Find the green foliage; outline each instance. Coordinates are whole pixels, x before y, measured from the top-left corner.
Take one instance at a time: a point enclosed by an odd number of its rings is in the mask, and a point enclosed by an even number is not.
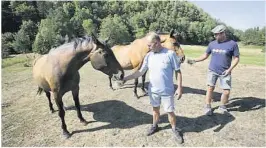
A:
[[[85,31],[83,27],[83,23],[85,23],[82,21],[92,18],[91,12],[87,9],[81,8],[83,9],[76,8],[76,11],[74,15],[70,20],[71,26],[72,24],[73,28],[74,33],[73,31],[74,36],[83,36],[85,35]]]
[[[93,34],[91,33],[96,34],[97,32],[95,24],[92,23],[94,22],[90,19],[86,20],[84,20],[82,25],[87,35],[88,34]]]
[[[36,2],[38,14],[41,19],[45,19],[48,15],[49,14],[49,10],[53,8],[53,2],[49,1],[38,1]]]
[[[27,33],[23,31],[19,31],[15,36],[15,40],[13,45],[14,47],[14,51],[15,49],[16,53],[25,53],[29,52],[29,50],[31,47],[30,39],[29,35],[25,34]]]
[[[264,27],[261,29],[260,29],[257,27],[253,28],[248,29],[244,32],[242,40],[245,45],[250,45],[250,44],[254,45],[258,45],[265,46],[265,27]]]
[[[1,49],[2,57],[3,58],[7,57],[9,54],[13,52],[14,54],[13,43],[14,39],[14,35],[12,33],[8,32],[7,32],[3,34],[2,33],[1,41],[2,45]]]
[[[47,53],[52,47],[56,46],[56,40],[58,37],[57,38],[58,29],[56,25],[53,20],[49,19],[46,19],[42,20],[40,25],[39,30],[36,36],[33,46],[33,51],[42,54]]]
[[[28,1],[11,1],[11,7],[13,11],[16,16],[20,16],[22,19],[23,20],[37,20],[38,18],[38,12],[34,6],[34,2]]]
[[[13,44],[14,48],[14,50],[18,53],[26,53],[32,51],[32,48],[31,48],[34,41],[37,30],[37,25],[36,27],[35,23],[30,20],[28,21],[23,21],[22,24],[21,28],[15,35],[15,40]]]
[[[58,46],[76,37],[84,36],[86,34],[99,34],[102,39],[110,38],[110,44],[124,44],[128,43],[134,39],[145,36],[150,31],[168,32],[172,29],[175,29],[181,37],[179,41],[183,44],[194,44],[205,45],[214,39],[211,30],[218,24],[225,24],[219,20],[214,19],[208,14],[191,3],[187,1],[2,1],[2,27],[3,33],[8,32],[16,32],[14,46],[18,52],[31,51],[31,46],[34,47],[34,51],[44,53],[48,52],[50,48]],[[261,29],[256,28],[252,28],[245,31],[237,30],[227,25],[228,29],[227,34],[229,38],[238,41],[243,41],[244,44],[265,45],[265,27]],[[40,24],[37,33],[36,28],[28,29],[22,29],[24,24],[21,22],[30,21]]]
[[[131,39],[130,35],[126,26],[123,22],[122,18],[117,15],[114,15],[114,17],[110,16],[109,16],[104,19],[103,20],[100,29],[100,38],[105,39],[109,39],[108,43],[111,45],[120,44],[122,44],[129,43],[129,42]]]
[[[52,21],[53,25],[55,28],[56,34],[58,34],[62,36],[68,35],[69,36],[73,36],[71,35],[75,32],[72,31],[73,27],[70,21],[70,16],[68,15],[69,13],[64,11],[63,7],[58,7],[57,9],[49,11],[49,16],[48,14],[47,19],[50,19]]]

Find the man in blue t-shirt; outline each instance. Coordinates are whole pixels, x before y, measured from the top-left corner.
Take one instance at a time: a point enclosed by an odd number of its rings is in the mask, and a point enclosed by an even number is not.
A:
[[[209,43],[208,47],[205,54],[204,54],[200,57],[193,60],[187,60],[188,64],[193,64],[197,62],[203,61],[208,58],[211,53],[211,57],[207,78],[207,84],[208,86],[206,96],[206,103],[205,114],[208,115],[212,115],[211,103],[212,97],[213,92],[215,88],[216,82],[219,77],[220,81],[220,84],[223,91],[221,98],[221,104],[218,109],[224,113],[227,113],[228,111],[225,106],[228,101],[229,96],[231,87],[231,72],[235,66],[239,63],[239,57],[240,55],[238,46],[236,42],[232,40],[228,40],[225,33],[226,29],[227,28],[223,25],[219,25],[212,29],[212,31],[216,40],[215,40]]]
[[[158,125],[160,113],[160,105],[163,104],[164,111],[168,113],[168,118],[172,128],[175,138],[178,143],[182,143],[183,141],[179,130],[176,126],[176,117],[174,111],[175,107],[174,106],[174,96],[177,96],[177,99],[180,99],[182,95],[182,77],[180,67],[179,59],[174,51],[164,48],[161,44],[159,35],[151,31],[146,37],[148,46],[151,51],[145,56],[142,66],[139,70],[132,74],[124,77],[124,81],[129,81],[127,80],[135,79],[141,76],[149,69],[149,79],[150,81],[148,94],[149,92],[150,102],[153,107],[153,125],[149,130],[147,136],[151,135],[158,131],[159,129]],[[173,75],[174,70],[176,73],[178,83],[178,87],[176,91],[174,90]]]

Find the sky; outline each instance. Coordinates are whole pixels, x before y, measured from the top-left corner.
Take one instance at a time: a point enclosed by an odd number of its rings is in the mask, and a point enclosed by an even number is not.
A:
[[[265,11],[266,5],[266,1],[261,0],[259,1],[242,1],[238,0],[232,1],[227,0],[221,1],[212,1],[188,0],[197,6],[201,8],[212,17],[218,19],[223,22],[227,25],[232,27],[235,29],[239,29],[244,31],[249,28],[266,26],[266,20],[265,16],[266,10]]]

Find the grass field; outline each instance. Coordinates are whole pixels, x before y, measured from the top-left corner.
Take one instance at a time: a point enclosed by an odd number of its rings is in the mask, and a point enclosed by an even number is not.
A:
[[[251,46],[245,46],[241,44],[239,44],[240,53],[241,55],[240,60],[240,64],[252,65],[261,66],[265,66],[265,53],[261,52],[263,47],[259,46],[255,46],[249,45]],[[194,58],[199,56],[204,53],[207,47],[207,46],[186,45],[182,45],[182,49],[183,48],[187,58]],[[30,56],[19,55],[19,56],[12,57],[8,58],[2,59],[2,68],[16,64],[20,63],[22,64],[27,63],[33,59],[34,59],[32,55]]]
[[[263,47],[257,46],[244,46],[240,44],[239,46],[240,54],[240,64],[252,65],[261,66],[265,66],[265,53],[261,52]],[[183,45],[182,47],[184,50],[186,57],[190,58],[194,58],[198,57],[204,53],[207,48],[207,46],[203,46],[187,45]]]
[[[2,68],[3,68],[14,65],[15,64],[19,64],[23,65],[25,64],[30,65],[35,58],[36,56],[37,58],[37,54],[29,53],[31,54],[26,54],[12,55],[7,58],[2,59],[2,66],[1,64]]]

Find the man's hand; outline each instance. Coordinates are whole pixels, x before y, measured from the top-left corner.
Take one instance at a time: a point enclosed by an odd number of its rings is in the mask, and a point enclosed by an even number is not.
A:
[[[183,63],[185,60],[185,54],[184,56],[180,58],[180,63]]]
[[[192,65],[192,64],[196,63],[196,61],[191,59],[188,59],[187,62],[188,64]]]
[[[231,74],[231,70],[229,69],[225,70],[222,74],[222,75],[226,76],[230,74]]]
[[[175,95],[174,93],[174,97],[178,98],[176,99],[178,100],[182,97],[182,93],[181,90],[176,90]]]

